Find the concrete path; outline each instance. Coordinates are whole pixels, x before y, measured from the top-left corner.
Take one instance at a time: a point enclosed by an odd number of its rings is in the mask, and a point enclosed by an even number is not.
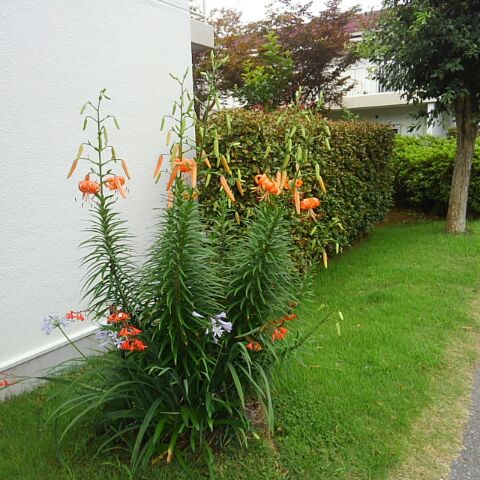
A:
[[[480,480],[480,370],[477,369],[474,380],[472,399],[472,405],[468,425],[464,437],[464,447],[459,456],[452,464],[452,469],[451,480]]]

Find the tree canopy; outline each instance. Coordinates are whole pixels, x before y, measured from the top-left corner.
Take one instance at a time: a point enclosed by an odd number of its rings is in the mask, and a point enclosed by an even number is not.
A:
[[[247,61],[250,69],[267,64],[261,62],[266,58],[258,54],[262,45],[267,43],[266,37],[271,32],[275,32],[283,52],[289,52],[293,63],[293,73],[280,93],[280,102],[287,103],[293,99],[297,90],[301,87],[306,102],[315,102],[322,91],[325,102],[340,103],[344,94],[350,87],[347,79],[341,75],[355,60],[355,54],[350,45],[350,36],[347,27],[357,12],[356,7],[343,12],[340,9],[341,0],[330,0],[326,2],[325,9],[317,13],[313,12],[312,1],[305,3],[298,0],[274,0],[269,8],[266,19],[258,22],[242,23],[241,13],[231,9],[223,9],[212,12],[211,21],[215,28],[215,52],[218,59],[227,54],[229,58],[222,68],[219,79],[219,91],[228,97],[235,89],[242,88],[245,83],[245,66]],[[208,68],[208,55],[202,52],[194,54],[194,75],[196,92],[202,94],[202,79],[198,73]]]
[[[394,91],[403,91],[407,99],[412,102],[433,99],[438,102],[438,109],[454,111],[455,101],[462,97],[470,96],[478,102],[480,91],[480,1],[449,0],[445,1],[411,0],[385,0],[386,9],[379,20],[379,27],[365,35],[366,52],[372,62],[379,66],[376,75],[383,85]]]
[[[409,102],[436,101],[436,106],[433,115],[446,110],[454,115],[457,126],[457,150],[452,181],[447,222],[447,231],[453,233],[465,232],[468,192],[473,152],[480,114],[480,0],[384,0],[385,10],[376,29],[365,36],[364,48],[369,58],[378,67],[376,76],[383,85],[395,91],[402,91]]]

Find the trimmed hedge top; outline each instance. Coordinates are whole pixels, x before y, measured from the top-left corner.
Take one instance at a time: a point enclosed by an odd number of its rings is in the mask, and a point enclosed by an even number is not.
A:
[[[212,120],[217,128],[220,153],[229,151],[229,164],[235,177],[238,169],[244,181],[245,196],[241,196],[236,192],[237,202],[232,206],[240,217],[249,216],[259,197],[254,180],[255,175],[266,173],[271,177],[284,168],[285,158],[289,151],[287,137],[291,137],[294,152],[298,144],[305,150],[301,166],[296,165],[294,153],[286,168],[290,179],[294,177],[296,169],[300,167],[299,174],[304,183],[300,189],[303,197],[317,196],[322,202],[317,211],[317,221],[305,215],[296,215],[291,195],[286,195],[285,207],[291,209],[291,223],[296,242],[305,258],[309,261],[320,255],[323,249],[332,250],[346,246],[369,229],[375,223],[382,220],[392,203],[392,181],[391,156],[394,132],[387,126],[368,122],[327,122],[321,115],[303,116],[297,112],[270,113],[240,109],[219,112]],[[215,188],[204,189],[201,201],[208,210],[216,207],[217,192]],[[322,192],[314,171],[317,162],[326,188],[326,194]],[[234,191],[236,179],[232,177],[229,181]],[[329,129],[331,134],[329,141],[324,138]],[[214,151],[211,144],[207,151]]]

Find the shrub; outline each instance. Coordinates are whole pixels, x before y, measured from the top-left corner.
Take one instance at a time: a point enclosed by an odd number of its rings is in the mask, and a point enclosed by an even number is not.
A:
[[[415,206],[442,215],[447,212],[456,146],[456,140],[452,138],[444,138],[429,136],[396,136],[393,160],[395,176],[395,194],[396,200],[399,205]],[[477,141],[473,162],[470,185],[468,209],[470,214],[476,215],[480,214],[480,180],[479,176],[480,168],[480,142]]]
[[[299,177],[303,182],[301,194],[320,198],[321,202],[316,222],[307,215],[296,215],[291,203],[292,196],[285,197],[285,205],[296,244],[303,257],[309,262],[321,255],[324,249],[331,251],[346,246],[383,218],[391,205],[393,176],[390,161],[393,138],[392,130],[385,126],[366,122],[327,122],[314,111],[307,112],[297,108],[289,108],[281,112],[234,110],[219,113],[213,117],[212,122],[218,133],[218,148],[210,142],[205,148],[214,159],[220,152],[226,152],[231,172],[231,176],[218,159],[212,171],[226,175],[236,195],[237,203],[231,207],[239,220],[250,217],[258,196],[253,178],[257,175],[265,173],[274,178],[279,171],[287,170],[289,178]],[[207,209],[207,214],[214,217],[217,204],[217,183],[212,182],[213,188],[201,188],[201,201]],[[243,197],[236,186],[241,178],[243,182]],[[322,183],[321,178],[326,186],[326,194],[322,190]]]

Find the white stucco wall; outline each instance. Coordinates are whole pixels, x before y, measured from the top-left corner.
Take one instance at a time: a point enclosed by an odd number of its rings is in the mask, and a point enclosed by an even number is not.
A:
[[[422,124],[419,130],[409,133],[408,130],[410,126],[416,124],[409,115],[419,111],[423,107],[419,107],[408,105],[409,106],[398,105],[400,106],[383,107],[372,109],[362,109],[354,110],[354,113],[359,115],[360,119],[365,119],[380,123],[391,124],[400,134],[405,135],[411,134],[418,135],[426,134],[426,127]]]
[[[390,124],[399,134],[406,135],[422,135],[427,134],[437,136],[446,136],[448,129],[453,125],[452,118],[445,114],[438,118],[431,124],[427,125],[425,120],[420,121],[420,128],[409,132],[409,126],[416,125],[417,121],[412,119],[411,115],[420,111],[429,109],[434,107],[434,104],[426,104],[418,106],[410,105],[400,105],[370,108],[356,109],[352,109],[353,113],[359,115],[360,120],[368,120],[380,123]]]
[[[421,135],[427,133],[426,127],[423,123],[420,129],[410,133],[408,131],[409,126],[416,123],[411,119],[410,114],[416,112],[421,108],[427,108],[422,106],[421,107],[413,106],[399,105],[395,106],[355,109],[351,110],[353,114],[358,115],[360,120],[368,120],[379,123],[389,124],[401,134],[406,135],[410,134],[415,135]],[[334,111],[329,114],[334,119],[340,119],[343,114],[339,111]]]
[[[165,134],[159,130],[162,115],[170,111],[172,101],[177,95],[177,88],[168,73],[182,74],[191,64],[190,27],[187,0],[14,0],[0,2],[0,310],[0,372],[12,364],[57,345],[61,340],[60,335],[45,336],[40,330],[42,316],[47,313],[63,313],[78,306],[82,273],[78,267],[82,253],[78,247],[87,211],[81,204],[77,184],[84,167],[80,166],[73,179],[66,181],[66,175],[79,145],[85,138],[78,109],[87,100],[97,98],[99,90],[106,87],[112,99],[107,108],[118,117],[122,129],[118,132],[110,129],[110,142],[116,146],[117,154],[127,159],[133,175],[128,198],[119,202],[130,223],[131,230],[138,238],[135,244],[140,254],[146,245],[155,208],[163,204],[164,186],[153,184],[152,174],[158,154],[165,145]],[[89,323],[68,330],[89,329]]]

